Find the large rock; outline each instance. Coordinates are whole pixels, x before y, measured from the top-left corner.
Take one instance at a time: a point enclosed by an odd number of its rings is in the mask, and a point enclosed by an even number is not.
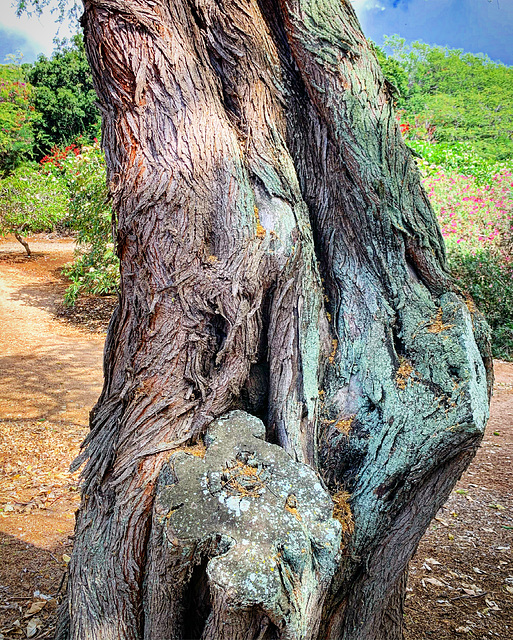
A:
[[[198,449],[176,451],[162,471],[155,507],[149,566],[155,569],[147,578],[147,618],[152,620],[152,629],[146,629],[145,638],[175,640],[188,638],[246,640],[253,638],[282,638],[307,640],[316,637],[319,615],[325,593],[335,571],[341,542],[341,525],[333,516],[333,502],[311,467],[295,462],[281,447],[264,442],[265,429],[261,420],[241,411],[233,411],[212,424],[206,436],[204,456]],[[199,607],[209,589],[211,608]]]

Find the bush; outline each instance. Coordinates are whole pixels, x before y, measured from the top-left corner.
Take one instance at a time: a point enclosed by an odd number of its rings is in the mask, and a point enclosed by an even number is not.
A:
[[[90,69],[86,57],[82,35],[75,35],[69,43],[65,40],[59,43],[56,50],[49,59],[42,54],[29,70],[29,78],[34,88],[34,103],[36,111],[40,116],[34,125],[35,145],[38,157],[48,152],[55,145],[65,146],[78,136],[83,136],[90,142],[98,135],[100,118],[96,103],[97,97],[93,87]]]
[[[463,175],[456,171],[428,165],[424,180],[424,184],[438,217],[448,250],[449,267],[459,286],[468,293],[485,316],[492,329],[492,349],[494,357],[513,361],[513,261],[511,249],[512,245],[513,205],[512,197],[513,181],[511,170],[503,169],[492,177],[487,184],[480,184],[474,176]]]
[[[42,161],[49,173],[62,175],[69,194],[69,224],[77,233],[78,248],[74,262],[65,268],[65,274],[72,280],[65,294],[65,303],[73,305],[80,294],[108,295],[116,292],[119,280],[119,261],[114,250],[111,222],[112,213],[108,198],[105,176],[105,159],[97,140],[93,145],[80,147],[75,144],[69,146],[62,150],[56,149]]]
[[[63,180],[58,176],[43,172],[35,165],[23,165],[17,169],[8,177],[0,180],[0,234],[13,233],[26,249],[30,256],[30,250],[21,236],[25,234],[53,230],[57,223],[66,218],[68,211],[68,194]]]
[[[467,247],[458,247],[449,251],[449,265],[454,276],[462,288],[470,295],[477,306],[485,316],[492,329],[492,352],[494,357],[506,360],[513,360],[513,266],[510,255],[504,252],[495,253],[486,248],[474,252],[468,251]]]
[[[413,149],[421,158],[420,165],[424,175],[435,175],[440,169],[453,171],[465,177],[473,176],[477,185],[486,185],[492,183],[496,175],[511,170],[511,162],[500,162],[481,156],[469,142],[447,143],[438,143],[430,142],[420,139],[415,139],[415,128],[408,125],[408,129],[403,134],[409,147]],[[407,125],[402,124],[402,128]]]

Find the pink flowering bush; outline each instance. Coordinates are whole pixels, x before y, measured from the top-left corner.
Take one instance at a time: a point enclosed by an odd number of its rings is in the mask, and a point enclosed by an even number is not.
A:
[[[470,251],[484,248],[498,250],[506,244],[510,238],[513,216],[513,202],[511,197],[513,185],[513,176],[511,170],[505,169],[493,176],[489,184],[479,185],[473,176],[467,176],[440,169],[424,178],[424,185],[437,214],[448,249],[453,249],[455,244],[464,244],[466,250]]]
[[[492,329],[492,348],[495,357],[513,360],[513,172],[506,167],[491,177],[487,184],[480,184],[475,176],[463,174],[431,165],[424,174],[424,185],[437,214],[448,251],[449,267],[462,289],[470,294],[487,319]]]

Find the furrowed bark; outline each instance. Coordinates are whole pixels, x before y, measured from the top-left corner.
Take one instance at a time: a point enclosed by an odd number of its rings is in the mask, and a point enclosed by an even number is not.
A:
[[[374,640],[402,637],[401,605],[407,563],[428,523],[475,452],[487,419],[487,369],[489,354],[484,323],[458,296],[446,272],[443,240],[412,159],[401,138],[388,89],[349,4],[315,0],[142,1],[86,0],[83,21],[86,46],[103,115],[103,138],[121,262],[121,300],[109,328],[105,352],[103,392],[91,416],[91,430],[76,465],[86,462],[66,601],[57,637],[75,640],[177,638],[190,634],[203,640],[253,638]],[[175,505],[161,502],[184,487],[173,461],[199,471],[204,466],[179,451],[201,446],[210,424],[236,407],[264,419],[267,439],[290,455],[291,477],[307,463],[332,495],[343,543],[333,570],[322,571],[321,591],[313,589],[313,568],[320,557],[314,547],[289,563],[294,570],[278,584],[278,596],[234,597],[228,578],[231,550],[241,543],[242,527],[222,521],[194,539],[176,524]],[[302,501],[275,505],[267,504],[276,520],[301,515]],[[223,455],[229,472],[249,453],[235,440]],[[247,499],[256,516],[265,503],[263,489]],[[306,520],[295,538],[316,539]],[[244,535],[258,537],[259,520]]]

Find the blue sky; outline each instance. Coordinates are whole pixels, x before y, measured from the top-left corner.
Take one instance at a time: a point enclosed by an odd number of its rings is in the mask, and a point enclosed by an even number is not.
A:
[[[427,43],[447,46],[475,53],[486,53],[492,58],[513,66],[513,0],[351,0],[357,12],[365,34],[379,44],[384,34],[389,35],[396,33],[410,41],[420,39]],[[67,25],[61,25],[58,34],[54,16],[47,10],[41,18],[36,16],[17,18],[11,4],[12,0],[0,0],[3,6],[0,15],[0,63],[4,62],[5,56],[18,50],[23,52],[25,62],[33,61],[39,53],[52,54],[54,37],[69,37],[71,31]]]
[[[485,53],[494,59],[513,66],[513,0],[351,0],[355,8],[366,36],[380,44],[384,34],[389,35],[397,33],[408,41],[419,40],[432,44],[460,48],[473,53]]]

